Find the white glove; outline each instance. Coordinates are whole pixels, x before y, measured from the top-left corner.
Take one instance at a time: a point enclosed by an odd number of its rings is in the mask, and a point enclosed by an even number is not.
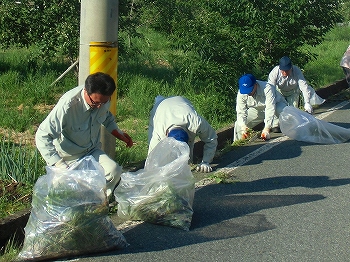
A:
[[[311,114],[313,113],[313,109],[310,103],[305,103],[304,107],[305,111]]]
[[[62,159],[61,159],[53,165],[55,166],[55,167],[63,169],[68,169],[69,167],[69,165]]]
[[[269,128],[264,128],[261,134],[261,139],[266,140],[264,141],[269,140],[270,140]]]
[[[212,171],[212,169],[210,165],[208,165],[210,164],[202,161],[201,163],[197,165],[196,170],[197,172],[208,173]]]

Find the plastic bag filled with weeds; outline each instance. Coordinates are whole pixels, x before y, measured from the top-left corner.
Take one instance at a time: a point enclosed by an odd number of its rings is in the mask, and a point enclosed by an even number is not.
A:
[[[165,138],[155,147],[149,155],[146,160],[144,169],[134,172],[126,172],[121,175],[121,181],[114,193],[118,204],[118,216],[125,219],[134,220],[141,220],[152,223],[175,227],[188,231],[190,227],[193,213],[193,204],[195,188],[193,175],[188,164],[189,158],[189,148],[187,144],[176,140],[173,138]]]
[[[25,229],[25,237],[23,246],[18,256],[18,261],[37,261],[112,250],[126,247],[128,245],[123,235],[114,226],[108,215],[108,204],[106,194],[106,183],[103,169],[95,159],[91,156],[87,156],[75,164],[75,166],[67,170],[46,166],[47,174],[40,177],[34,185],[32,203],[32,208],[30,216]]]

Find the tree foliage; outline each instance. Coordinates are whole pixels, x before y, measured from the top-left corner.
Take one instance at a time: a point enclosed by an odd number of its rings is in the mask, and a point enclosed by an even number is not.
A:
[[[77,59],[79,48],[79,41],[80,3],[78,0],[24,0],[20,1],[6,0],[2,0],[0,6],[0,41],[2,48],[14,45],[27,47],[36,43],[47,56],[58,54],[68,57],[72,60]]]
[[[315,55],[302,48],[307,44],[313,46],[321,43],[325,35],[336,23],[341,21],[342,17],[340,12],[341,2],[337,0],[273,0],[269,1],[253,0],[154,0],[150,2],[146,1],[142,7],[142,20],[149,27],[170,37],[176,48],[180,48],[185,52],[194,52],[198,55],[198,59],[183,64],[179,69],[179,75],[190,75],[192,84],[199,94],[204,94],[205,98],[199,108],[207,108],[209,104],[215,103],[218,117],[222,120],[232,118],[232,113],[226,108],[233,108],[234,104],[238,77],[244,73],[252,73],[261,79],[266,79],[269,72],[278,62],[281,56],[287,55],[291,57],[293,62],[302,67]]]
[[[209,74],[216,78],[221,71],[220,78],[226,80],[227,75],[237,76],[245,72],[255,73],[259,76],[266,74],[273,67],[282,55],[289,55],[295,63],[301,66],[308,62],[313,55],[300,49],[303,45],[308,44],[313,46],[322,42],[324,36],[336,23],[341,21],[340,7],[342,2],[335,0],[273,0],[269,1],[251,0],[219,0],[215,1],[205,0],[155,0],[148,11],[149,25],[171,36],[177,44],[185,50],[195,50],[200,56],[203,61],[210,61],[214,74]],[[208,76],[208,71],[204,74]]]
[[[343,22],[349,25],[350,25],[350,1],[348,0],[344,0],[342,1],[341,12],[343,16]]]
[[[252,0],[119,0],[119,49],[120,61],[127,61],[133,58],[132,54],[144,54],[144,50],[137,50],[132,42],[136,37],[145,41],[145,47],[147,39],[140,32],[139,28],[148,28],[165,35],[173,45],[174,49],[180,49],[184,54],[181,61],[177,60],[174,69],[180,78],[186,79],[194,94],[198,94],[202,103],[200,107],[212,112],[211,104],[215,101],[218,117],[224,119],[228,117],[227,108],[233,107],[238,77],[244,73],[254,73],[258,79],[266,79],[269,72],[282,56],[287,55],[291,57],[294,64],[302,67],[315,55],[301,47],[308,45],[314,46],[322,42],[326,33],[337,23],[342,21],[342,14],[346,13],[349,0],[274,0],[268,1]],[[0,4],[0,45],[4,47],[14,45],[29,46],[37,43],[46,54],[59,53],[69,57],[73,61],[78,57],[79,45],[80,0],[71,0],[2,0]]]
[[[281,56],[290,55],[294,62],[302,66],[311,58],[312,54],[301,51],[300,47],[305,44],[315,45],[322,42],[324,36],[336,23],[341,21],[340,9],[341,5],[341,0],[273,0],[269,1],[251,0],[188,0],[119,0],[120,17],[119,22],[121,31],[126,32],[126,36],[137,36],[137,28],[144,25],[151,27],[170,36],[176,45],[184,50],[189,50],[197,52],[203,63],[198,69],[198,74],[201,78],[208,75],[208,69],[213,72],[213,76],[219,74],[223,76],[232,75],[236,76],[244,72],[251,71],[258,74],[264,73],[272,67]],[[80,0],[24,0],[20,1],[5,0],[0,3],[0,42],[3,47],[15,44],[25,46],[35,43],[39,44],[44,51],[62,53],[72,58],[76,58],[78,54],[80,11]],[[124,51],[131,47],[130,38],[122,42]]]

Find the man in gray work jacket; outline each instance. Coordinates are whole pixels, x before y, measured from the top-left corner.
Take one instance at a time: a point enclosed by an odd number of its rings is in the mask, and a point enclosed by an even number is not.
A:
[[[322,104],[325,100],[318,96],[315,91],[312,87],[308,85],[300,68],[295,65],[293,65],[291,60],[288,56],[284,56],[279,60],[279,65],[275,66],[269,74],[268,79],[268,83],[276,87],[276,89],[287,101],[288,105],[293,106],[297,108],[299,107],[299,100],[300,92],[302,93],[304,102],[304,110],[309,113],[313,113],[313,109],[312,105],[317,105]]]
[[[35,138],[37,148],[48,165],[60,168],[67,168],[81,158],[87,155],[91,155],[100,163],[104,170],[107,184],[107,197],[109,198],[120,179],[122,168],[105,153],[100,149],[101,145],[100,140],[100,130],[102,125],[114,136],[120,140],[124,141],[128,147],[132,147],[133,143],[129,135],[121,131],[115,122],[115,118],[109,110],[111,97],[116,88],[114,79],[107,74],[99,72],[87,77],[85,84],[77,87],[65,93],[45,119],[40,125],[36,133]]]

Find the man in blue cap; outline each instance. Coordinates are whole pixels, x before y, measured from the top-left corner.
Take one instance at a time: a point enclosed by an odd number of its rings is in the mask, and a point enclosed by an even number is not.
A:
[[[207,173],[212,171],[210,164],[214,157],[217,145],[217,136],[216,132],[202,116],[198,114],[189,100],[180,96],[176,96],[165,98],[161,96],[156,96],[155,103],[150,113],[150,117],[148,135],[148,142],[149,144],[148,155],[161,140],[167,137],[173,137],[177,140],[188,144],[190,149],[190,159],[193,163],[193,152],[195,137],[198,136],[204,143],[204,148],[202,162],[196,166],[196,171]]]
[[[278,93],[276,91],[275,87],[264,81],[256,80],[255,76],[251,74],[242,75],[238,81],[239,87],[236,100],[236,121],[234,125],[234,141],[247,138],[249,134],[248,133],[249,128],[251,128],[262,122],[265,124],[260,137],[264,140],[270,140],[270,130],[278,131],[278,118],[279,114],[287,104],[284,98]]]
[[[276,86],[276,90],[287,100],[288,105],[293,106],[297,108],[299,107],[299,97],[301,92],[303,96],[304,106],[304,110],[309,113],[313,113],[312,105],[322,104],[325,100],[321,98],[316,94],[314,89],[310,86],[308,84],[304,77],[302,72],[299,67],[293,65],[291,59],[287,56],[283,56],[280,60],[278,65],[273,68],[268,77],[268,82],[272,85]]]

